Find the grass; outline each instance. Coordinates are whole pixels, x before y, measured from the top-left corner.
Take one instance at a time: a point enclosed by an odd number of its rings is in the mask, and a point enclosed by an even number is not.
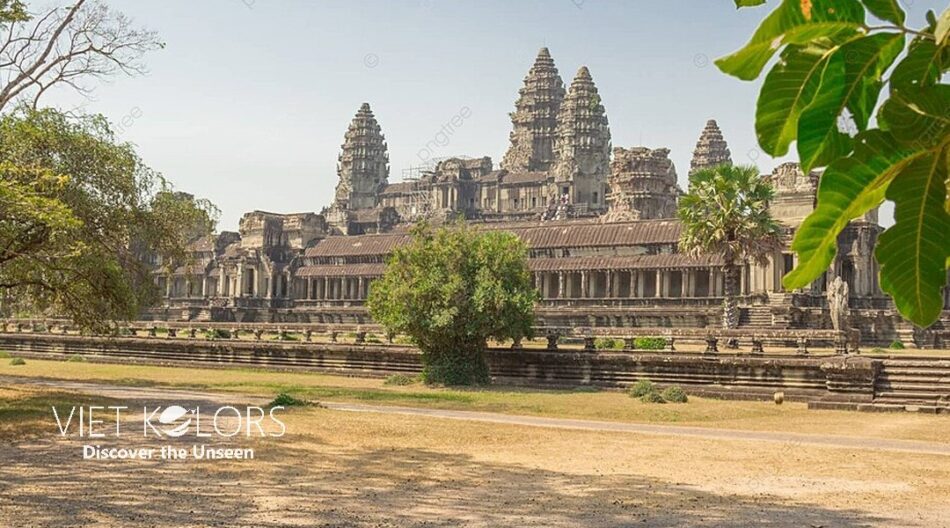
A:
[[[688,405],[659,405],[645,404],[617,390],[588,391],[531,389],[505,386],[495,386],[467,389],[431,387],[416,383],[409,385],[386,385],[384,379],[347,377],[303,372],[279,372],[245,368],[223,369],[185,368],[30,360],[27,365],[16,367],[0,364],[0,375],[8,375],[102,382],[139,386],[163,386],[238,393],[270,398],[279,393],[292,394],[295,398],[311,402],[328,401],[355,402],[514,414],[629,422],[664,423],[752,430],[768,430],[868,436],[950,442],[945,432],[950,426],[950,417],[907,414],[882,415],[839,411],[809,411],[803,403],[788,402],[780,407],[771,402],[727,401],[690,396]]]
[[[100,405],[105,406],[120,403],[110,399],[80,394],[13,387],[15,388],[0,388],[0,438],[11,436],[21,440],[26,437],[38,435],[48,435],[57,431],[52,409],[53,406],[67,415],[73,406],[88,405]]]

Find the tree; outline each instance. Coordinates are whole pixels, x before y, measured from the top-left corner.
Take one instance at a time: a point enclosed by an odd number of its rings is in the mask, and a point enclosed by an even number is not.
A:
[[[941,313],[950,252],[950,184],[947,177],[950,160],[950,86],[943,82],[950,65],[950,7],[938,17],[928,11],[926,27],[915,29],[905,27],[905,13],[896,0],[784,0],[761,24],[745,47],[715,62],[722,71],[744,80],[755,80],[776,53],[780,56],[765,77],[758,99],[755,122],[759,145],[771,156],[783,156],[795,140],[804,172],[826,166],[820,180],[817,207],[800,226],[792,244],[800,263],[783,280],[787,288],[802,288],[827,270],[835,257],[838,233],[853,219],[889,200],[895,202],[895,223],[880,236],[876,249],[881,287],[892,296],[901,315],[922,327],[933,323]],[[765,0],[736,0],[737,7],[765,4]],[[888,87],[886,100],[877,104],[883,87]],[[867,21],[872,17],[882,22],[873,26]]]
[[[105,78],[120,72],[130,75],[144,73],[144,67],[138,60],[145,53],[163,46],[154,32],[135,28],[127,17],[97,1],[76,0],[70,6],[52,8],[34,15],[28,12],[25,3],[19,0],[0,0],[0,73],[0,112],[18,100],[28,101],[35,108],[40,98],[51,88],[58,85],[67,86],[85,95],[92,89],[83,82],[93,78]]]
[[[540,296],[532,283],[527,264],[527,248],[514,234],[503,232],[476,232],[462,224],[451,225],[434,231],[425,223],[413,227],[411,243],[395,250],[389,258],[384,275],[372,283],[368,304],[371,316],[390,332],[408,335],[421,350],[424,364],[423,376],[426,382],[463,385],[489,382],[489,373],[483,352],[489,339],[519,339],[531,335],[534,306]]]
[[[690,175],[689,192],[679,200],[678,214],[683,226],[679,246],[684,253],[696,256],[705,254],[720,255],[723,261],[724,284],[723,323],[724,328],[738,327],[737,297],[739,293],[740,264],[749,260],[764,264],[768,262],[768,257],[781,247],[780,227],[771,216],[768,205],[774,194],[770,183],[760,176],[758,169],[753,166],[720,165],[712,168],[700,170]]]
[[[79,326],[102,330],[113,321],[136,318],[140,309],[154,299],[151,258],[158,257],[158,262],[183,261],[187,242],[197,235],[211,232],[217,210],[208,201],[196,201],[188,195],[173,192],[165,180],[142,163],[130,144],[118,144],[103,117],[70,118],[56,111],[25,109],[0,117],[0,295],[17,307],[32,314],[41,310],[71,317]]]

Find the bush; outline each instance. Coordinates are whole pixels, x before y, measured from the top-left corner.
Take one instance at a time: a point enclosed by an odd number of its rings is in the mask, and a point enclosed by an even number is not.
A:
[[[905,346],[901,341],[895,340],[889,346],[890,349],[894,349],[901,350],[905,348]]]
[[[871,350],[872,355],[873,354],[884,354],[885,352],[883,349],[876,347]]]
[[[213,340],[214,339],[231,339],[232,335],[230,330],[224,329],[213,329],[205,332],[205,338]]]
[[[300,341],[300,337],[294,334],[286,332],[280,332],[275,340],[284,341]]]
[[[384,385],[388,385],[401,386],[410,385],[414,383],[418,380],[418,377],[411,376],[403,374],[396,374],[385,377]]]
[[[655,386],[649,379],[641,379],[628,389],[628,394],[632,397],[641,397],[652,392],[658,392]]]
[[[595,341],[595,348],[599,350],[622,350],[624,347],[624,342],[622,339],[606,338],[597,338]]]
[[[666,339],[662,337],[641,337],[634,340],[635,349],[644,350],[663,350],[666,345]]]
[[[11,357],[10,353],[6,351],[0,351],[0,359],[4,359],[9,358]]]
[[[67,362],[85,362],[86,358],[83,356],[79,354],[73,354],[68,357]]]
[[[19,357],[15,357],[10,361],[10,365],[14,366],[25,365],[26,363],[23,359]]]
[[[652,391],[644,394],[640,397],[641,402],[646,403],[655,403],[662,404],[667,402],[657,391]]]
[[[296,398],[286,393],[280,393],[269,403],[268,407],[275,407],[280,406],[284,407],[301,406],[308,405],[308,402]]]
[[[660,394],[663,399],[669,402],[676,403],[685,403],[688,401],[688,397],[684,390],[678,386],[671,386],[667,388]]]

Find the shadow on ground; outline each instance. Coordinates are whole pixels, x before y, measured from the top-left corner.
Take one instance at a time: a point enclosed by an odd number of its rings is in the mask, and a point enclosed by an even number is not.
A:
[[[857,527],[889,525],[889,521],[860,511],[831,509],[784,503],[779,498],[718,495],[635,476],[576,475],[512,465],[475,462],[468,456],[417,449],[334,450],[313,437],[286,437],[253,442],[258,457],[252,461],[81,461],[81,440],[50,439],[0,444],[0,525],[46,527],[87,526],[129,527],[136,526],[175,527],[183,526],[264,527],[294,526],[403,528],[464,526],[475,527],[528,526],[609,528],[635,526],[653,527],[816,526]],[[119,446],[113,438],[101,444]],[[130,434],[129,444],[140,438]],[[183,448],[190,441],[176,441]]]

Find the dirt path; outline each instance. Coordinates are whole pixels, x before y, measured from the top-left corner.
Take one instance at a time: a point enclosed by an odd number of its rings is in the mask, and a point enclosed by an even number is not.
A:
[[[739,440],[840,448],[855,450],[883,450],[918,454],[950,456],[950,444],[931,442],[861,437],[743,430],[637,423],[626,423],[502,414],[497,413],[334,402],[320,402],[322,407],[338,411],[402,415],[547,428],[697,438],[713,440]],[[245,394],[208,392],[179,389],[129,386],[6,376],[0,376],[0,384],[41,387],[97,395],[110,398],[158,401],[228,403],[265,403],[260,397]]]

